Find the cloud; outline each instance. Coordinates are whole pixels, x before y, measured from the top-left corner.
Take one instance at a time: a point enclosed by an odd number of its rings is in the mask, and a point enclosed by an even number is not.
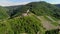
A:
[[[19,5],[24,5],[30,2],[15,2],[17,3],[11,2],[1,2],[0,5],[3,6],[8,6]]]
[[[7,6],[18,5],[23,5],[28,3],[30,2],[12,2],[8,0],[4,0],[0,1],[0,6]]]
[[[60,0],[39,0],[41,1],[45,1],[52,4],[60,4]]]
[[[0,0],[0,6],[6,6],[17,5],[22,5],[26,4],[30,2],[37,1],[45,1],[52,4],[58,4],[59,3],[60,5],[60,0]]]
[[[40,1],[38,0],[0,0],[0,6],[7,6],[18,5],[23,5],[33,1]]]

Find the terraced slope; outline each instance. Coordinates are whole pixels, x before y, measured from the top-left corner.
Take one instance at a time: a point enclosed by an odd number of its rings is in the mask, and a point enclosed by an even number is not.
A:
[[[50,23],[52,22],[44,18],[44,16],[40,16],[40,17],[38,15],[39,20],[40,19],[42,24],[43,24],[44,28],[46,28],[46,30],[50,30],[55,28],[57,26],[55,26]]]

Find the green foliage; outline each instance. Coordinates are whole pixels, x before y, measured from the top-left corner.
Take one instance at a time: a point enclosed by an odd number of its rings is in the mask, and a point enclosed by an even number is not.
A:
[[[54,29],[52,30],[46,31],[45,34],[59,34],[59,29]]]
[[[40,2],[33,2],[26,5],[29,6],[30,6],[30,11],[35,14],[40,16],[43,15],[50,15],[56,17],[54,18],[59,18],[60,16],[60,9],[53,5],[42,1]]]
[[[7,11],[8,13],[7,9],[0,6],[0,19],[4,19],[9,17]]]
[[[19,18],[17,18],[10,20],[9,21],[10,24],[12,29],[14,32],[14,33],[18,34],[16,33],[24,33],[35,34],[39,31],[41,31],[42,33],[41,27],[43,29],[42,25],[41,25],[40,21],[33,16],[27,16],[25,17],[21,18],[23,17]]]
[[[2,21],[4,22],[0,22],[0,34],[13,34],[13,32],[11,28],[9,23],[6,21]]]

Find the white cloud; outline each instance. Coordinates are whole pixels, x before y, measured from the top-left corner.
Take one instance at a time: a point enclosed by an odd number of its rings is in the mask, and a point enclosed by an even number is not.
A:
[[[19,0],[19,2],[13,2],[13,0],[0,0],[0,6],[13,6],[13,5],[23,5],[29,3],[29,2],[20,2],[20,1],[25,1],[25,0]],[[40,0],[33,0],[33,1],[40,1]],[[16,0],[14,0],[14,1],[16,1]],[[27,1],[27,0],[26,0]],[[29,1],[30,1],[30,0]],[[31,0],[32,1],[32,0]]]
[[[19,5],[23,5],[28,3],[30,2],[12,2],[8,0],[4,0],[0,1],[0,6],[8,6]]]
[[[30,2],[15,2],[17,3],[9,2],[1,2],[0,5],[3,6],[8,6],[19,5],[23,5],[28,3]]]

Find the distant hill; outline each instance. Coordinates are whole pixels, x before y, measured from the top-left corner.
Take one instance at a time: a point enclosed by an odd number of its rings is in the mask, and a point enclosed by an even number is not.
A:
[[[22,12],[29,10],[27,9],[32,10],[29,12],[32,12],[37,15],[49,15],[56,16],[54,17],[60,16],[60,9],[57,7],[51,4],[47,3],[43,1],[39,2],[32,2],[23,6],[21,5],[22,6],[17,5],[19,6],[14,6],[6,7],[10,10],[9,13],[11,12],[11,15],[13,15],[17,13],[18,14]]]
[[[54,5],[60,8],[60,4],[59,4]]]

